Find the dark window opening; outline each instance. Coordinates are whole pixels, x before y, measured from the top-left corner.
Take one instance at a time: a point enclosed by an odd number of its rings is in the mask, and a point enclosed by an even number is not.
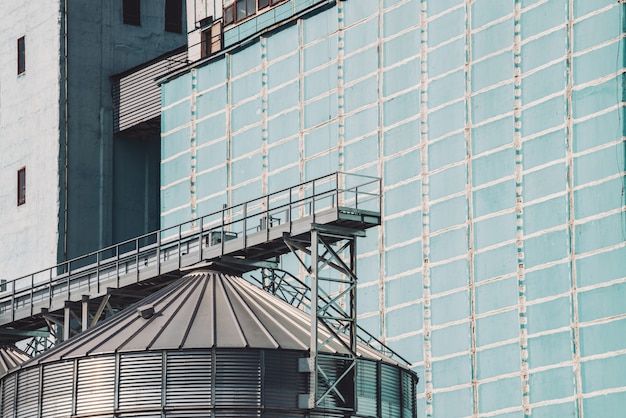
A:
[[[233,6],[235,5],[231,5],[224,9],[224,25],[228,25],[234,23],[234,17]]]
[[[205,58],[211,54],[211,29],[206,29],[208,30],[204,30],[201,34],[201,58]]]
[[[166,0],[165,5],[165,31],[169,32],[178,33],[182,33],[182,13],[183,11],[182,0]]]
[[[140,26],[141,22],[140,0],[123,0],[123,23],[131,25]]]
[[[17,40],[17,74],[21,74],[25,72],[25,37],[22,37]]]
[[[26,168],[24,167],[18,170],[17,181],[17,205],[19,206],[25,204],[26,182]]]
[[[222,26],[220,22],[217,22],[209,28],[201,32],[201,58],[205,58],[218,51],[222,49]]]
[[[242,21],[249,17],[254,15],[258,12],[283,2],[286,0],[235,0],[234,2],[224,8],[224,24],[225,26]]]

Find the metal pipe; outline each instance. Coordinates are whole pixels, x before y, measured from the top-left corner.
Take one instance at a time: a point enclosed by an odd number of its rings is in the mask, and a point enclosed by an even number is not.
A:
[[[64,101],[64,158],[65,162],[64,167],[64,206],[63,210],[64,214],[63,231],[63,261],[67,260],[68,254],[67,244],[68,226],[69,171],[69,102],[68,95],[69,91],[68,82],[68,70],[69,66],[68,55],[68,0],[64,0],[63,5],[63,37],[64,49],[63,53],[64,63],[63,73],[64,83],[63,87]]]

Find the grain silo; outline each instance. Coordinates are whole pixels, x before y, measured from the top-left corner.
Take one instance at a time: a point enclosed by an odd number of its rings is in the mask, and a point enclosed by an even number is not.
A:
[[[364,345],[359,345],[356,366],[356,411],[348,412],[339,390],[331,390],[323,403],[312,409],[304,406],[302,400],[309,391],[311,373],[303,368],[309,355],[310,333],[310,316],[238,277],[210,271],[198,271],[188,275],[99,325],[63,343],[2,377],[2,417],[118,417],[167,418],[198,417],[415,417],[415,386],[417,378],[411,370]],[[323,347],[325,367],[333,373],[324,375],[317,387],[331,387],[337,376],[345,372],[346,348],[340,343],[331,341]],[[320,331],[319,339],[328,337]]]
[[[14,346],[10,345],[0,346],[0,376],[15,368],[30,358],[28,354]]]

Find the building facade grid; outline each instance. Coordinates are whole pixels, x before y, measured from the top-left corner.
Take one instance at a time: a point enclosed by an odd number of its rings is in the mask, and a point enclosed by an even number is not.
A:
[[[417,390],[420,416],[452,417],[471,416],[618,416],[626,406],[626,385],[620,380],[626,367],[626,310],[622,303],[626,285],[626,221],[624,213],[624,3],[611,1],[535,0],[383,0],[353,1],[347,0],[300,17],[163,83],[162,138],[161,227],[167,227],[337,170],[383,178],[383,225],[358,243],[359,322],[407,357],[422,380]],[[298,269],[296,262],[284,259],[284,265]]]

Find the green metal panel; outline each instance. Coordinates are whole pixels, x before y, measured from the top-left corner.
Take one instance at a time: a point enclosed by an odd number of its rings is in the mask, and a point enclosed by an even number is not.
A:
[[[359,244],[360,312],[363,323],[404,353],[424,379],[418,387],[416,403],[420,416],[453,417],[488,413],[499,416],[561,416],[573,413],[594,416],[617,416],[625,386],[610,386],[617,394],[605,395],[604,388],[584,384],[597,369],[612,373],[626,363],[618,354],[626,348],[622,330],[626,311],[620,302],[626,274],[623,225],[624,113],[622,106],[623,36],[623,5],[610,1],[391,0],[360,2],[347,0],[253,39],[251,43],[197,69],[206,97],[199,100],[198,142],[212,144],[199,151],[199,198],[207,208],[246,199],[340,169],[383,177],[383,224]],[[164,113],[168,126],[181,127],[176,101],[190,94],[173,90],[190,88],[176,79],[165,84]],[[186,205],[164,184],[165,208]],[[174,144],[167,144],[170,133],[162,138],[166,162],[181,150]],[[227,44],[235,42],[252,27],[252,23],[226,34]],[[603,369],[604,363],[588,356],[606,357],[613,367]],[[184,183],[184,173],[170,174]]]

